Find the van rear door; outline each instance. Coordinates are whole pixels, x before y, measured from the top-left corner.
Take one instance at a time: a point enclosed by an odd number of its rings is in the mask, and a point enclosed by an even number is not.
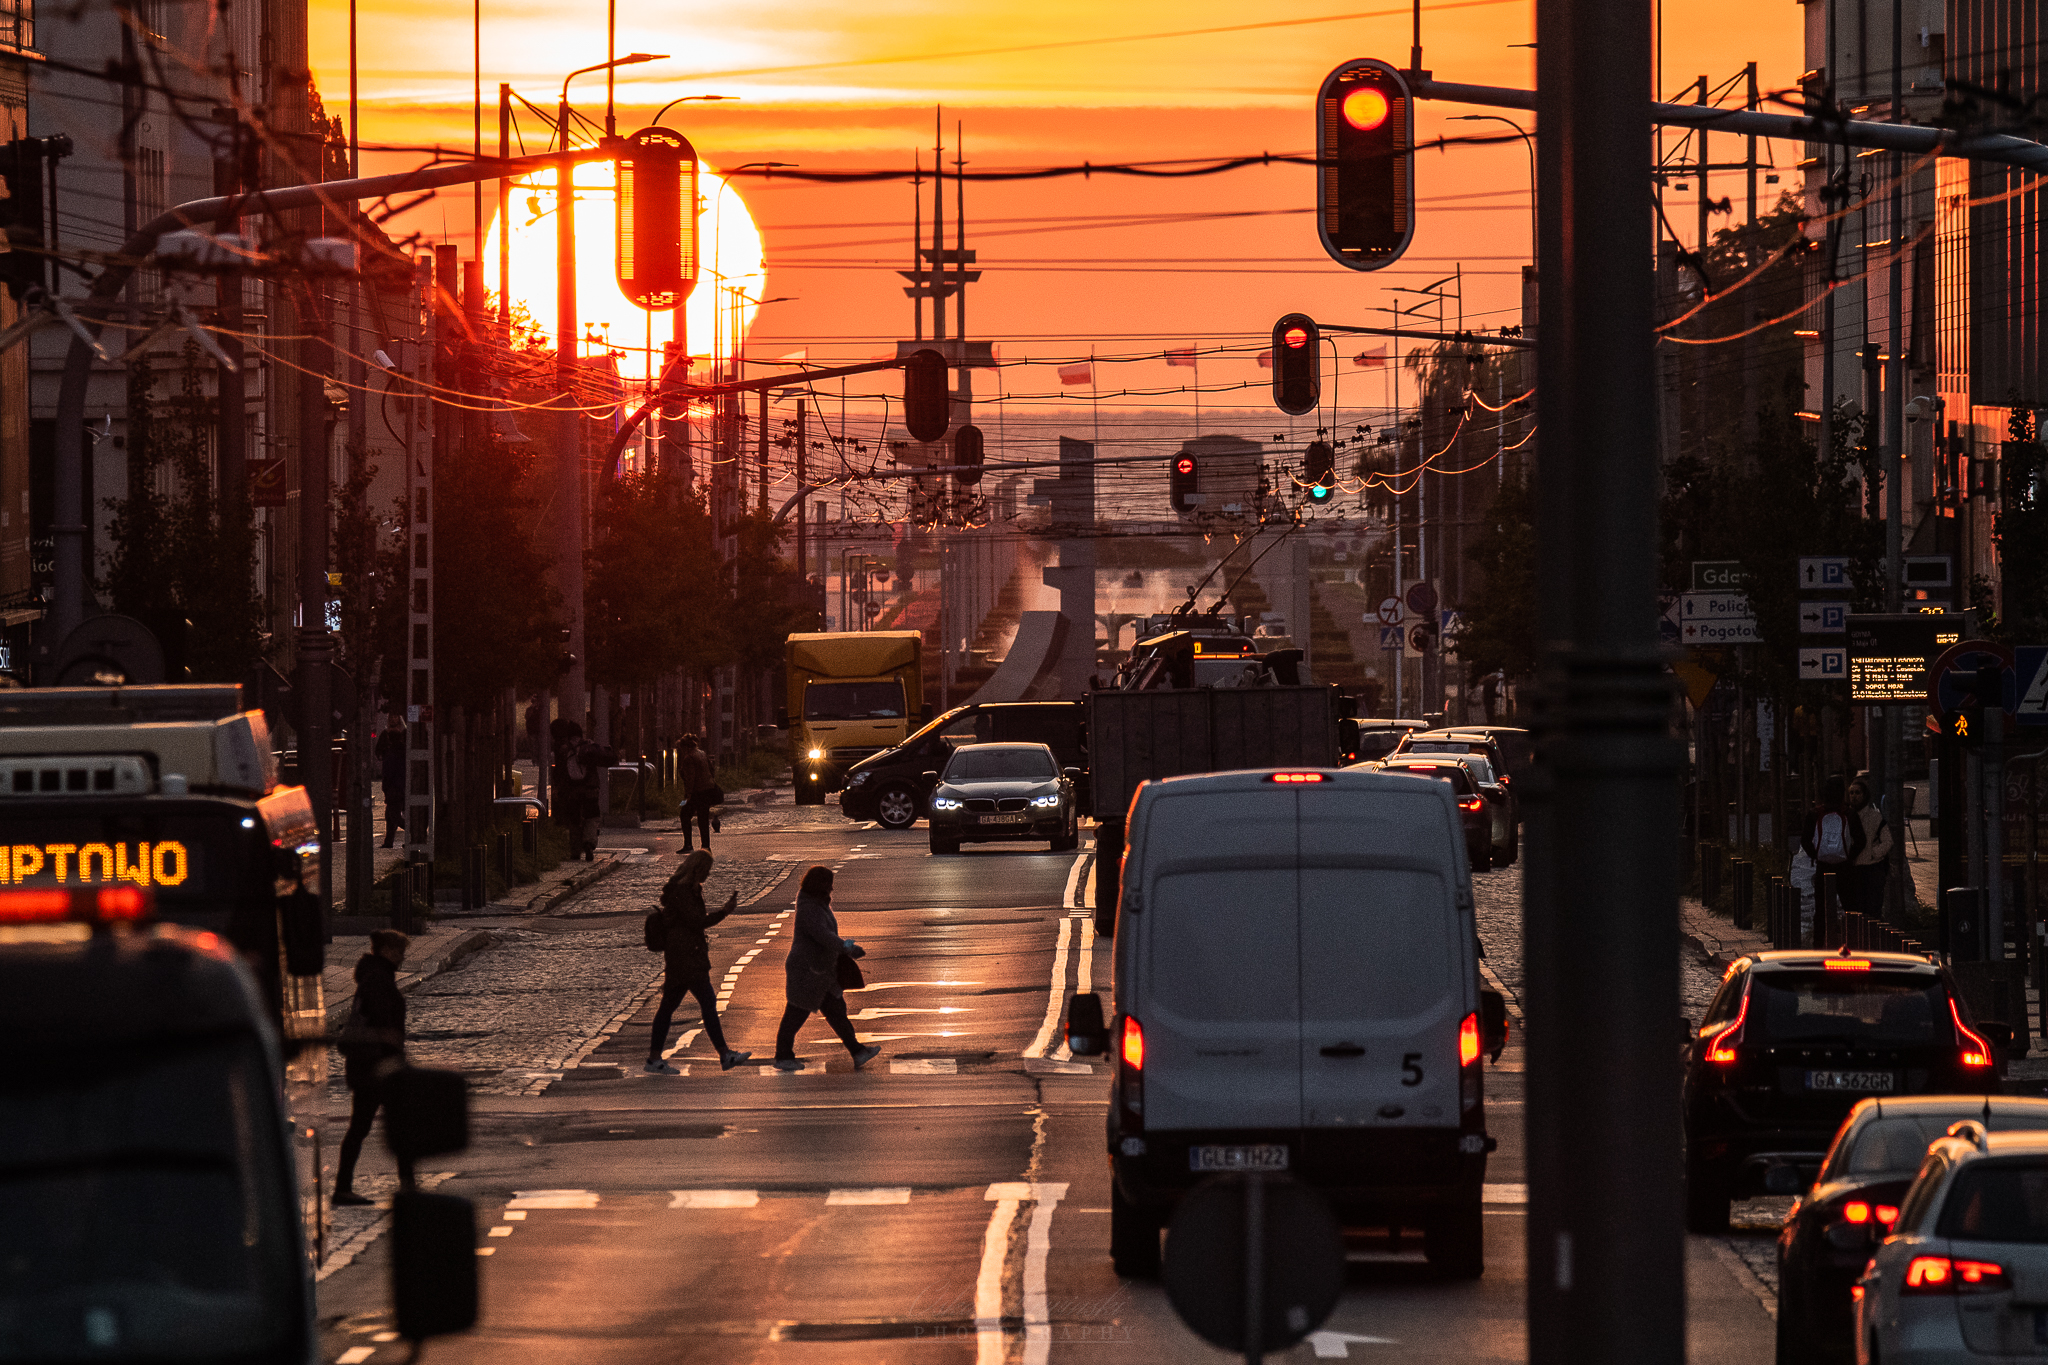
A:
[[[1142,1026],[1146,1042],[1145,1121],[1148,1130],[1298,1129],[1300,1125],[1300,953],[1295,911],[1297,798],[1292,788],[1264,787],[1257,790],[1164,792],[1146,815],[1142,910],[1123,921],[1141,936],[1142,989],[1120,1003]]]
[[[1417,782],[1411,792],[1332,783],[1301,788],[1299,956],[1301,964],[1301,1061],[1303,1124],[1308,1127],[1451,1127],[1460,1123],[1458,1035],[1466,1004],[1470,926],[1464,923],[1457,886],[1462,836],[1439,792]]]

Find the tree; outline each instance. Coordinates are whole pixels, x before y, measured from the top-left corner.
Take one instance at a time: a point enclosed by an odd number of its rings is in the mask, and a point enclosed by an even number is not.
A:
[[[636,473],[619,478],[604,492],[596,519],[596,537],[587,555],[585,634],[592,682],[637,690],[666,673],[709,666],[723,660],[727,625],[723,588],[710,520],[700,497],[682,495],[671,478]]]
[[[548,581],[549,560],[533,539],[537,503],[525,487],[537,461],[526,449],[490,438],[459,442],[439,456],[435,472],[436,500],[431,509],[436,555],[433,563],[436,705],[481,709],[507,686],[531,691],[555,682],[561,655],[559,597]]]
[[[1467,558],[1484,572],[1483,588],[1458,606],[1462,625],[1452,642],[1471,679],[1501,669],[1510,679],[1532,676],[1537,658],[1535,571],[1536,544],[1534,499],[1527,483],[1515,480],[1503,483],[1488,508],[1476,537],[1466,549]]]
[[[2031,409],[2014,402],[2009,421],[2009,439],[2001,450],[2002,487],[1991,536],[1999,554],[2001,617],[1992,637],[2008,644],[2026,644],[2048,639],[2048,487],[2048,452],[2038,441],[2034,415]]]

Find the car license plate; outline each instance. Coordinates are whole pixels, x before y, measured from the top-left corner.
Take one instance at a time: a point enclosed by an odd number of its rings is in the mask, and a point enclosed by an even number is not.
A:
[[[1197,1146],[1190,1149],[1190,1170],[1198,1172],[1221,1171],[1285,1171],[1289,1164],[1288,1148],[1283,1144],[1259,1144],[1261,1145]]]
[[[979,816],[979,822],[984,825],[1025,824],[1030,818],[1028,813],[1019,813],[1007,813]]]
[[[1807,1073],[1807,1089],[1818,1091],[1891,1092],[1895,1085],[1895,1074],[1890,1072],[1813,1070]]]

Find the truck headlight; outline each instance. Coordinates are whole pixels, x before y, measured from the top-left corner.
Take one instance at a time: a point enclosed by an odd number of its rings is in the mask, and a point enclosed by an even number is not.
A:
[[[826,752],[821,748],[812,748],[807,751],[807,758],[811,760],[818,760],[824,758]]]
[[[1034,808],[1047,809],[1057,808],[1061,802],[1061,797],[1057,792],[1032,798],[1031,804]]]
[[[957,798],[941,795],[933,795],[931,802],[932,808],[936,810],[951,811],[956,811],[963,808],[963,802]]]

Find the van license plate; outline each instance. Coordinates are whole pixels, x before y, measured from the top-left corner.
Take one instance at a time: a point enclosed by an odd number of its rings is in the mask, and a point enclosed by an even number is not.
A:
[[[1197,1146],[1190,1149],[1190,1169],[1197,1172],[1246,1171],[1285,1171],[1289,1164],[1288,1148],[1283,1144],[1228,1146]]]
[[[983,815],[979,817],[979,823],[983,825],[1011,825],[1028,823],[1030,817],[1028,813],[1003,813],[991,815]]]
[[[1807,1073],[1807,1086],[1809,1090],[1823,1091],[1891,1092],[1895,1085],[1895,1074],[1887,1072],[1812,1070]]]

